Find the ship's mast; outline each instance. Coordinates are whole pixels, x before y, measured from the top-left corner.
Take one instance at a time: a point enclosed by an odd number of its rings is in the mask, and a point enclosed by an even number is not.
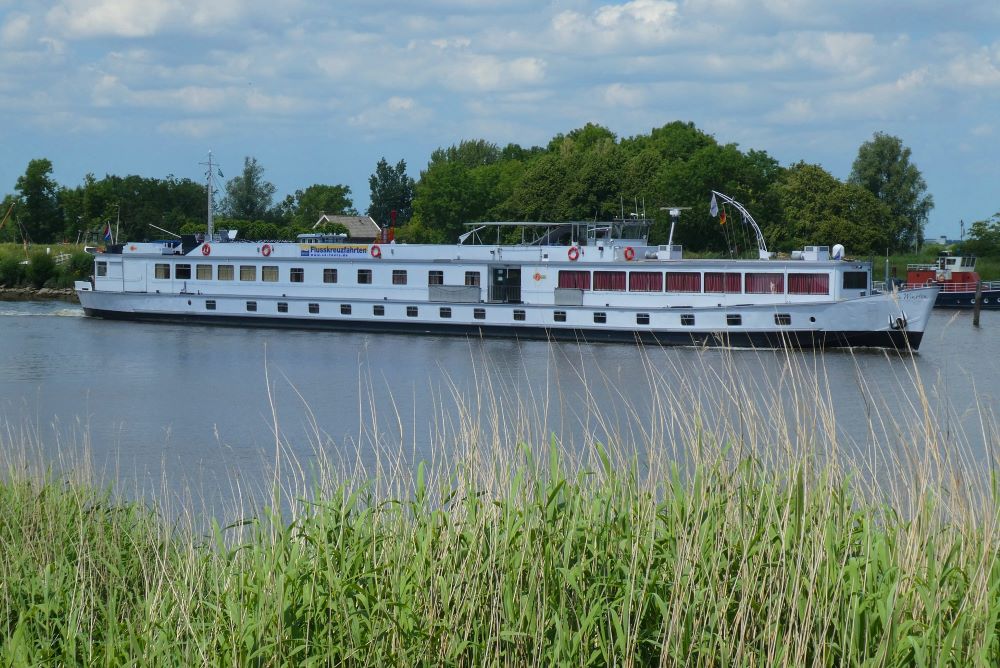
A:
[[[214,199],[214,173],[213,156],[210,149],[208,156],[206,180],[207,182],[207,230],[206,241],[212,240],[214,233],[214,221],[213,217]]]

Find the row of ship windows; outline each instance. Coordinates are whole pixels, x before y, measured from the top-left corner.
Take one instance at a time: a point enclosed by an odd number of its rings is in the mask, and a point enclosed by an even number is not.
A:
[[[774,313],[775,326],[791,326],[791,315],[786,313]],[[695,314],[681,314],[679,323],[683,326],[696,326]],[[742,326],[742,316],[739,314],[726,314],[727,326]],[[650,313],[636,313],[636,325],[650,325]],[[605,324],[607,320],[607,313],[598,311],[592,313],[594,324]],[[552,314],[554,322],[567,322],[567,312],[563,310],[555,310]],[[473,309],[473,318],[479,320],[486,320],[486,308],[477,307]],[[526,311],[522,309],[514,309],[512,315],[514,321],[526,321]],[[439,307],[439,318],[450,319],[452,315],[452,307]],[[385,306],[377,303],[373,308],[373,316],[381,317],[385,315]],[[418,306],[406,306],[406,317],[419,317]],[[352,315],[352,304],[340,304],[340,315]],[[313,314],[320,314],[320,303],[308,303],[308,313]],[[277,302],[277,313],[289,313],[289,307],[287,302]],[[257,312],[258,306],[256,301],[246,301],[246,312]],[[206,310],[217,310],[216,300],[206,300],[205,304]]]
[[[591,291],[715,293],[782,294],[786,291],[786,275],[779,273],[702,272],[592,271],[563,270],[558,272],[558,287]],[[831,292],[829,275],[814,273],[788,273],[787,278],[787,294],[827,295]],[[173,278],[180,280],[190,280],[192,276],[192,264],[156,263],[154,269],[154,278],[169,281],[173,265]],[[843,272],[843,289],[868,289],[868,277],[867,272]],[[215,281],[235,281],[236,265],[215,265]],[[279,282],[279,266],[260,266],[260,280],[264,282]],[[193,267],[196,280],[213,280],[213,264],[198,264]],[[258,266],[254,265],[239,265],[239,277],[240,281],[257,281]],[[427,285],[444,285],[444,271],[430,269],[427,273]],[[392,271],[392,285],[408,285],[408,270],[396,269]],[[323,282],[327,284],[339,283],[338,268],[323,268]],[[292,283],[304,283],[305,271],[300,267],[290,267],[288,281]],[[465,286],[480,286],[481,280],[479,271],[465,271],[464,282]],[[373,274],[371,269],[357,269],[357,284],[373,284]],[[107,264],[98,262],[97,276],[106,276]]]
[[[563,270],[558,273],[558,287],[588,291],[671,292],[703,293],[785,294],[787,281],[787,294],[816,295],[830,295],[830,274],[818,273],[734,272],[676,272]],[[843,288],[867,290],[868,286],[868,272],[843,272]]]
[[[171,279],[171,267],[173,267],[173,278],[179,280],[192,280],[192,264],[179,264],[157,263],[154,267],[154,278],[164,280]],[[236,265],[215,265],[215,280],[224,281],[236,280]],[[260,280],[264,282],[279,282],[279,266],[264,265],[260,267]],[[196,264],[194,268],[194,279],[199,280],[213,280],[213,264]],[[254,265],[239,265],[239,281],[257,281],[258,266]],[[429,270],[427,274],[427,285],[444,285],[444,272],[440,270]],[[288,281],[292,283],[303,283],[305,276],[304,268],[292,266],[289,270]],[[338,268],[323,268],[323,283],[330,284],[339,283]],[[392,270],[392,285],[408,285],[408,270]],[[358,269],[357,274],[357,284],[371,284],[373,280],[372,269]],[[480,286],[480,271],[466,271],[464,284],[468,286]],[[106,263],[98,263],[98,276],[106,276]]]

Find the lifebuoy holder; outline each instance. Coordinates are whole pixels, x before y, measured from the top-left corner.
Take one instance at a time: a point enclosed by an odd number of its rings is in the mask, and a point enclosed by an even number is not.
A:
[[[568,250],[567,254],[569,261],[575,261],[579,258],[580,252],[578,246],[571,246]]]
[[[206,243],[204,243],[202,247],[201,251],[204,256],[209,256],[211,253],[211,248],[210,244]]]
[[[268,257],[271,253],[272,252],[272,248],[270,244],[264,244],[261,248],[261,253],[264,257]]]
[[[635,256],[635,250],[630,246],[624,249],[624,257],[626,261],[632,261]]]
[[[371,246],[370,253],[373,258],[377,259],[381,258],[382,254],[380,246],[376,244]]]

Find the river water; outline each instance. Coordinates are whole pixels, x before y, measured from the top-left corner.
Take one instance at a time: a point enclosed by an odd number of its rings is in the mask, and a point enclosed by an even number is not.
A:
[[[419,459],[441,458],[442,450],[474,440],[491,442],[491,447],[514,447],[518,441],[556,439],[569,449],[590,447],[594,441],[674,440],[670,433],[717,419],[736,442],[757,431],[787,430],[808,441],[817,430],[870,454],[903,449],[928,417],[948,443],[962,443],[963,457],[985,472],[995,465],[996,432],[993,412],[1000,390],[1000,312],[983,312],[981,328],[971,326],[971,313],[936,311],[917,356],[872,351],[804,352],[638,348],[630,345],[529,342],[442,337],[313,332],[112,322],[84,317],[78,306],[64,302],[0,302],[0,411],[6,448],[27,443],[55,468],[85,455],[102,479],[122,488],[195,499],[213,509],[220,498],[268,489],[277,453],[301,473],[320,457],[374,468],[396,458],[404,467]],[[816,413],[811,396],[827,408]]]

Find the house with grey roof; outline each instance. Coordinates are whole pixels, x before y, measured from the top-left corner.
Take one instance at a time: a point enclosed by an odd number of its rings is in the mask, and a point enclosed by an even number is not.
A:
[[[326,224],[341,224],[348,230],[348,238],[353,241],[364,242],[373,242],[381,236],[381,229],[370,216],[331,215],[323,213],[312,228],[317,230]]]

